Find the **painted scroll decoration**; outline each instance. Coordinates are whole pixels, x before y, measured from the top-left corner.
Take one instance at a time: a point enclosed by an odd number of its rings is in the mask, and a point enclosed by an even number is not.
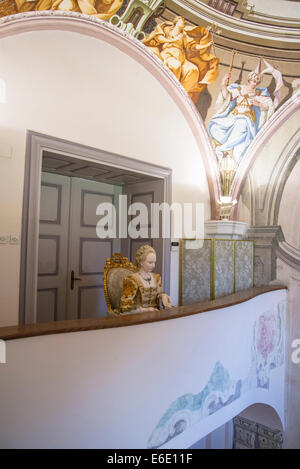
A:
[[[217,361],[206,385],[196,394],[184,394],[174,400],[161,418],[150,436],[147,444],[147,448],[159,448],[201,420],[211,415],[240,398],[244,394],[254,389],[262,388],[268,391],[270,387],[270,379],[272,370],[282,366],[284,362],[284,321],[285,303],[278,303],[276,311],[270,311],[260,315],[253,325],[252,330],[252,341],[251,360],[247,376],[234,381],[230,376],[230,372],[223,366],[222,361]]]

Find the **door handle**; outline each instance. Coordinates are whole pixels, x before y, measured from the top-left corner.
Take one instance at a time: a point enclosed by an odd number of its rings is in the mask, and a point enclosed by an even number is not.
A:
[[[78,277],[75,277],[75,273],[73,269],[71,272],[71,290],[73,290],[74,289],[75,281],[81,281],[82,279]]]

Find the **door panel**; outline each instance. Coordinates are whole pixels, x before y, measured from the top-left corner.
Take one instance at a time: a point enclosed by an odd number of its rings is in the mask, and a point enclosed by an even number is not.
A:
[[[68,302],[68,319],[106,316],[107,311],[103,288],[103,281],[102,277],[106,258],[112,256],[113,252],[119,251],[120,245],[119,240],[105,239],[98,239],[96,232],[96,225],[99,219],[96,215],[96,208],[101,203],[107,202],[114,203],[114,201],[121,191],[120,187],[103,183],[95,182],[77,178],[72,178],[71,185],[70,236],[69,243]],[[73,288],[71,288],[71,274],[73,270],[76,279],[73,283]]]
[[[102,266],[104,266],[106,261],[106,257],[111,257],[112,251],[112,246],[113,240],[106,240],[90,238],[85,238],[81,237],[80,240],[79,268],[79,275],[88,275],[101,274],[103,271]]]
[[[37,301],[38,323],[45,322],[51,322],[56,320],[58,315],[58,306],[57,302],[58,296],[58,288],[40,288],[38,290]]]
[[[66,313],[67,273],[68,228],[70,196],[70,179],[69,177],[47,173],[42,173],[41,184],[40,214],[39,235],[38,260],[38,279],[37,302],[37,322],[47,322],[65,319]]]

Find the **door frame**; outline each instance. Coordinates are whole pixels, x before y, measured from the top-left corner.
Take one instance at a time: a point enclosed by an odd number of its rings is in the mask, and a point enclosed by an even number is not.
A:
[[[156,165],[131,158],[51,136],[28,130],[26,137],[25,170],[24,179],[21,246],[20,279],[19,310],[19,324],[30,324],[36,322],[36,301],[38,265],[39,214],[40,208],[40,193],[43,150],[56,151],[56,157],[63,160],[66,154],[75,158],[118,168],[156,177],[164,181],[164,202],[172,204],[172,169]],[[170,281],[171,239],[163,239],[163,270],[162,274],[165,292],[169,293],[170,287]]]

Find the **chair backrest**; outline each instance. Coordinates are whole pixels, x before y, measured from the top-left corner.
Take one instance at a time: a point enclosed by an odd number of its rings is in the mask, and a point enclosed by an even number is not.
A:
[[[108,315],[111,315],[111,313],[118,314],[120,313],[120,302],[122,294],[123,286],[123,279],[137,270],[136,266],[129,261],[128,258],[124,257],[119,253],[115,253],[112,258],[107,258],[106,263],[104,270],[103,277],[103,283],[104,291],[107,307]]]

